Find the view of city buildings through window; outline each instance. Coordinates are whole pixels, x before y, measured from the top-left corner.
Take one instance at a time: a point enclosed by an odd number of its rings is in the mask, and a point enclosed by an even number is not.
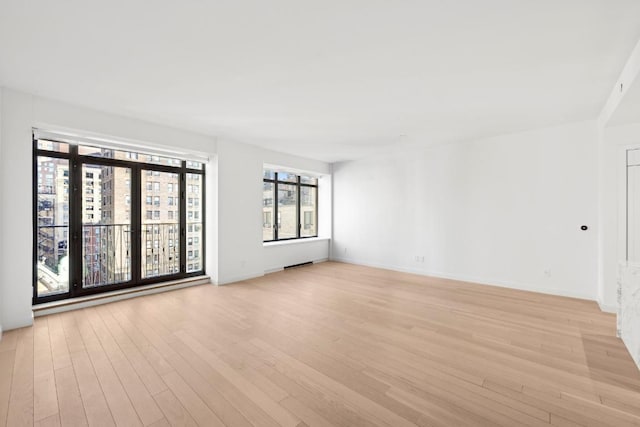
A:
[[[263,175],[263,241],[269,241],[310,237],[316,237],[318,233],[317,227],[318,181],[316,177],[295,174],[283,171],[276,171],[269,169],[265,169]]]
[[[38,140],[34,157],[35,176],[37,180],[34,197],[36,221],[34,249],[36,277],[34,299],[58,296],[66,297],[103,288],[142,284],[165,277],[172,278],[204,271],[203,257],[204,167],[201,163],[101,148],[79,146],[58,142]]]
[[[38,292],[43,294],[52,293],[69,292],[69,262],[68,258],[69,226],[69,160],[46,157],[37,157],[37,164],[37,268],[37,282]]]

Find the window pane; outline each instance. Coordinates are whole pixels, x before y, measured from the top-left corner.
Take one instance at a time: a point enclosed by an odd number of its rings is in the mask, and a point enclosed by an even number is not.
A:
[[[69,268],[68,247],[69,225],[69,161],[65,159],[57,159],[45,157],[37,157],[37,164],[37,293],[38,297],[69,292]]]
[[[263,178],[266,179],[275,179],[275,171],[268,169],[264,169],[263,172]]]
[[[301,186],[301,202],[300,200],[302,221],[301,228],[301,237],[317,236],[317,211],[316,200],[317,188],[311,187]]]
[[[306,176],[303,175],[300,177],[302,185],[303,184],[307,184],[316,185],[318,184],[318,179],[314,177]]]
[[[296,174],[288,172],[280,172],[280,170],[277,174],[277,180],[283,182],[288,182],[297,183],[298,176]]]
[[[273,225],[274,211],[274,202],[273,204],[274,196],[273,192],[274,190],[274,184],[269,182],[263,182],[263,220],[262,218],[263,225],[263,241],[267,241],[274,240],[274,229]]]
[[[130,177],[131,172],[129,168],[84,164],[82,168],[82,239],[83,273],[82,284],[83,288],[87,288],[131,281],[131,249],[130,204],[126,203],[131,198]]]
[[[52,141],[44,140],[37,140],[37,148],[41,150],[54,151],[56,152],[67,153],[69,152],[69,143],[64,143]]]
[[[80,155],[107,158],[112,158],[122,160],[152,164],[180,167],[182,163],[179,159],[161,156],[112,149],[95,147],[86,145],[80,145],[78,148]]]
[[[186,161],[186,167],[189,169],[194,169],[201,170],[203,166],[203,164],[199,162],[191,161]]]
[[[187,195],[188,201],[187,208],[187,273],[201,271],[204,264],[202,257],[203,247],[202,225],[203,217],[202,212],[203,204],[202,202],[203,192],[201,175],[186,173],[186,183],[189,190]]]
[[[279,184],[278,189],[278,221],[277,219],[278,235],[278,239],[296,238],[297,236],[297,185]]]
[[[141,278],[145,278],[180,273],[179,214],[175,207],[169,205],[169,188],[179,188],[179,175],[174,173],[155,171],[149,173],[143,170],[141,174],[141,203],[147,207],[146,213],[142,220],[141,239]],[[150,200],[153,211],[149,205]]]

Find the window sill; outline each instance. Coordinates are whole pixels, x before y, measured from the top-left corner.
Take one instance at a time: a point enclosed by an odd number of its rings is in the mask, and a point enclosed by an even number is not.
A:
[[[108,292],[98,293],[93,295],[64,299],[57,301],[39,304],[32,306],[33,315],[35,317],[98,305],[160,292],[174,290],[196,285],[211,283],[210,277],[206,275],[201,275],[177,280],[148,285],[134,287]]]
[[[263,242],[263,247],[268,248],[266,247],[280,246],[298,244],[308,243],[322,241],[328,241],[331,239],[328,237],[311,237],[309,238],[304,238],[287,240],[267,242]]]

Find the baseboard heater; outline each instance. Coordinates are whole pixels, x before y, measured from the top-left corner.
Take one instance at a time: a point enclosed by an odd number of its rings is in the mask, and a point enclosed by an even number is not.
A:
[[[311,265],[314,263],[311,261],[307,262],[306,262],[298,264],[291,265],[289,266],[285,266],[284,269],[287,269],[300,267],[310,265]]]

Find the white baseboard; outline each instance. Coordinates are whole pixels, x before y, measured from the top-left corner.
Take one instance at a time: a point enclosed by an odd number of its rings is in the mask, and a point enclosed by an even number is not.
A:
[[[262,277],[264,274],[264,272],[261,272],[257,273],[253,273],[244,275],[236,276],[230,278],[226,278],[222,280],[216,281],[214,281],[214,284],[219,286],[231,284],[237,282],[253,279],[258,277]]]
[[[279,272],[284,270],[284,267],[273,267],[275,268],[266,269],[264,272],[265,275],[268,274]],[[315,264],[316,264],[329,261],[329,258],[320,258],[320,259],[309,261]]]
[[[604,303],[599,300],[597,300],[597,302],[599,306],[601,311],[608,313],[618,314],[618,309],[617,305],[608,305]]]
[[[540,293],[586,300],[595,301],[595,298],[585,293],[568,291],[563,289],[551,288],[542,288],[538,286],[530,284],[500,280],[496,280],[441,272],[407,268],[377,263],[373,263],[342,257],[333,257],[332,261],[342,262],[397,271],[425,276],[454,280],[479,284]]]

